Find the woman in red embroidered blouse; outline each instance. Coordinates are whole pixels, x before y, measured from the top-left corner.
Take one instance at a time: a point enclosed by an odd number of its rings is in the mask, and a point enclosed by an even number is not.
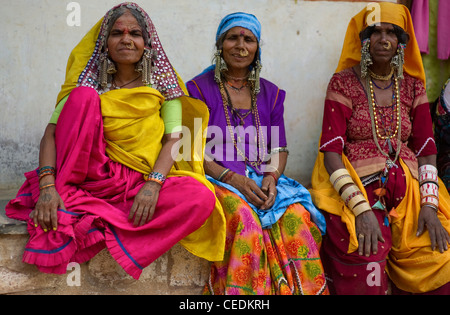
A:
[[[450,242],[450,206],[448,192],[440,193],[436,167],[436,149],[425,86],[425,77],[409,12],[405,6],[389,3],[370,4],[350,21],[338,70],[329,83],[325,104],[319,156],[313,173],[311,194],[317,207],[324,210],[327,223],[327,235],[323,243],[323,258],[325,269],[331,279],[330,290],[337,294],[386,294],[391,279],[394,293],[450,293],[450,253],[447,249]]]

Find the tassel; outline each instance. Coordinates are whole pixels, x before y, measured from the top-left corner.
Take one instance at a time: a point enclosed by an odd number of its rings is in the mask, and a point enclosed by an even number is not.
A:
[[[379,188],[375,190],[374,189],[374,193],[379,197],[385,196],[386,194],[386,189],[384,188]]]
[[[387,227],[389,227],[389,220],[387,216],[385,216],[384,219],[384,225]]]
[[[396,208],[391,208],[393,209],[389,212],[389,216],[392,218],[399,218],[399,216],[395,209]]]
[[[374,209],[384,210],[386,209],[385,207],[380,200],[371,207]]]

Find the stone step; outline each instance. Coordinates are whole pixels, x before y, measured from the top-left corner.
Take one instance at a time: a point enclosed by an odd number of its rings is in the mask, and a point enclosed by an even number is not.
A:
[[[8,202],[14,197],[17,190],[13,191],[8,191],[0,190],[0,235],[8,234],[13,235],[26,235],[27,233],[26,224],[23,222],[15,220],[8,218],[5,214],[5,208]]]
[[[85,295],[114,295],[119,294],[142,295],[200,295],[208,278],[210,268],[209,262],[191,254],[178,244],[160,257],[144,270],[139,280],[135,280],[123,270],[105,249],[88,262],[81,265],[75,265],[68,269],[66,274],[60,275],[46,274],[39,272],[35,266],[26,264],[22,262],[23,251],[29,238],[25,223],[7,218],[5,214],[5,207],[9,200],[15,196],[16,190],[13,194],[0,191],[0,295],[22,294]]]

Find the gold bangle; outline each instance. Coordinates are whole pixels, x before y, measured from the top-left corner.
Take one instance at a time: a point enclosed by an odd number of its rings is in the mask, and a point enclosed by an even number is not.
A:
[[[47,185],[41,186],[40,185],[39,190],[43,190],[47,188],[53,187],[56,185],[54,184],[49,184]]]

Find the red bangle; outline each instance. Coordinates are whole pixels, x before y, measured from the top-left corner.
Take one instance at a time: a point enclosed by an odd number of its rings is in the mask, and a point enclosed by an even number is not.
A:
[[[226,183],[232,178],[235,173],[232,171],[228,171],[230,172],[227,172],[225,176],[221,181],[225,183]]]
[[[270,172],[269,173],[265,173],[265,177],[266,176],[268,175],[273,177],[275,181],[276,184],[278,181],[278,179],[276,175],[274,174],[276,173]]]

